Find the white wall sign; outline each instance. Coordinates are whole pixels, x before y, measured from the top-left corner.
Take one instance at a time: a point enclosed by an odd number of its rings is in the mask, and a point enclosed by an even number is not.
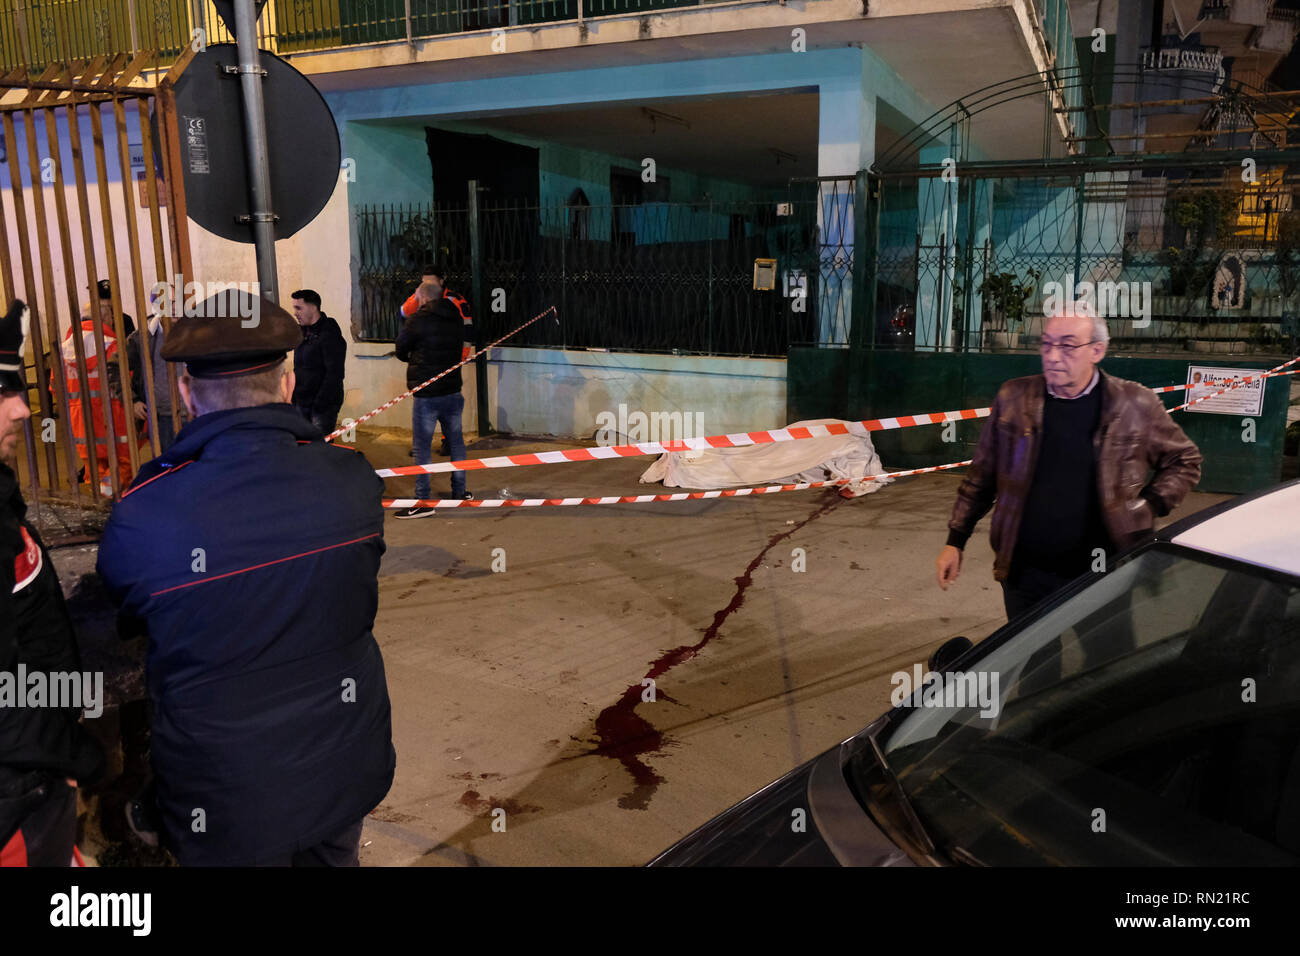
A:
[[[1190,407],[1186,411],[1239,416],[1256,416],[1261,414],[1266,379],[1259,379],[1237,386],[1221,395]],[[1188,371],[1186,400],[1191,402],[1227,387],[1232,379],[1261,374],[1263,370],[1194,366],[1189,366]]]

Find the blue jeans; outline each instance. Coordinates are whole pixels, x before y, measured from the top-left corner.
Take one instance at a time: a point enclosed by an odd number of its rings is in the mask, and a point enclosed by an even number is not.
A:
[[[416,464],[430,464],[432,460],[431,448],[435,426],[440,425],[444,435],[447,439],[452,460],[464,460],[466,456],[465,445],[462,431],[463,395],[458,392],[447,395],[424,397],[418,395],[413,398],[413,441]],[[462,498],[466,492],[466,472],[454,470],[451,474],[452,498]],[[418,499],[428,499],[430,495],[430,476],[426,473],[417,477],[415,494]]]

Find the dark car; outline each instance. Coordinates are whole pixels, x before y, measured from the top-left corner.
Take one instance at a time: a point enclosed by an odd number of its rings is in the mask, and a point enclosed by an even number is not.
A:
[[[913,681],[911,695],[857,734],[708,822],[649,865],[1194,865],[1294,865],[1300,863],[1300,480],[1202,512],[1160,532],[1154,541],[1118,559],[1106,574],[1082,577],[972,648],[966,638],[954,638],[935,652],[928,673],[894,675],[897,689]]]

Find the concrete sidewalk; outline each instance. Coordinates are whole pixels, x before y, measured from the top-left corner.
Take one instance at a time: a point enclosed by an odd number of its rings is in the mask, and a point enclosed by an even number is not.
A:
[[[389,797],[366,821],[361,862],[367,865],[641,864],[723,809],[858,730],[889,707],[890,678],[956,634],[979,640],[1004,623],[1000,589],[993,580],[986,519],[969,545],[961,579],[945,593],[934,582],[934,560],[942,546],[960,472],[906,478],[852,501],[829,489],[679,503],[497,510],[456,509],[418,520],[388,519],[376,635],[384,652],[393,707],[398,773]],[[471,473],[468,485],[478,498],[629,494],[665,490],[636,481],[652,457]],[[407,464],[408,439],[399,432],[363,434],[359,445],[377,467]],[[542,450],[566,444],[493,441],[473,444],[470,456]],[[1171,521],[1228,496],[1192,494]],[[414,479],[389,480],[390,496],[411,495]],[[795,548],[804,549],[806,572],[795,571]],[[433,490],[449,490],[448,476],[438,475]]]

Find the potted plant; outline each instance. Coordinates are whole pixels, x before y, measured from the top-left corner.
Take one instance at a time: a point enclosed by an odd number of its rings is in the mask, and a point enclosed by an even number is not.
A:
[[[397,265],[407,269],[418,269],[423,262],[427,261],[436,246],[436,228],[433,216],[417,214],[406,220],[400,232],[390,237],[390,247]]]
[[[990,349],[1018,349],[1020,335],[1024,325],[1027,303],[1037,291],[1041,270],[1031,268],[1027,270],[1027,278],[1022,280],[1018,274],[1013,272],[997,273],[986,277],[978,288],[991,318],[984,323],[985,335],[985,348]]]

